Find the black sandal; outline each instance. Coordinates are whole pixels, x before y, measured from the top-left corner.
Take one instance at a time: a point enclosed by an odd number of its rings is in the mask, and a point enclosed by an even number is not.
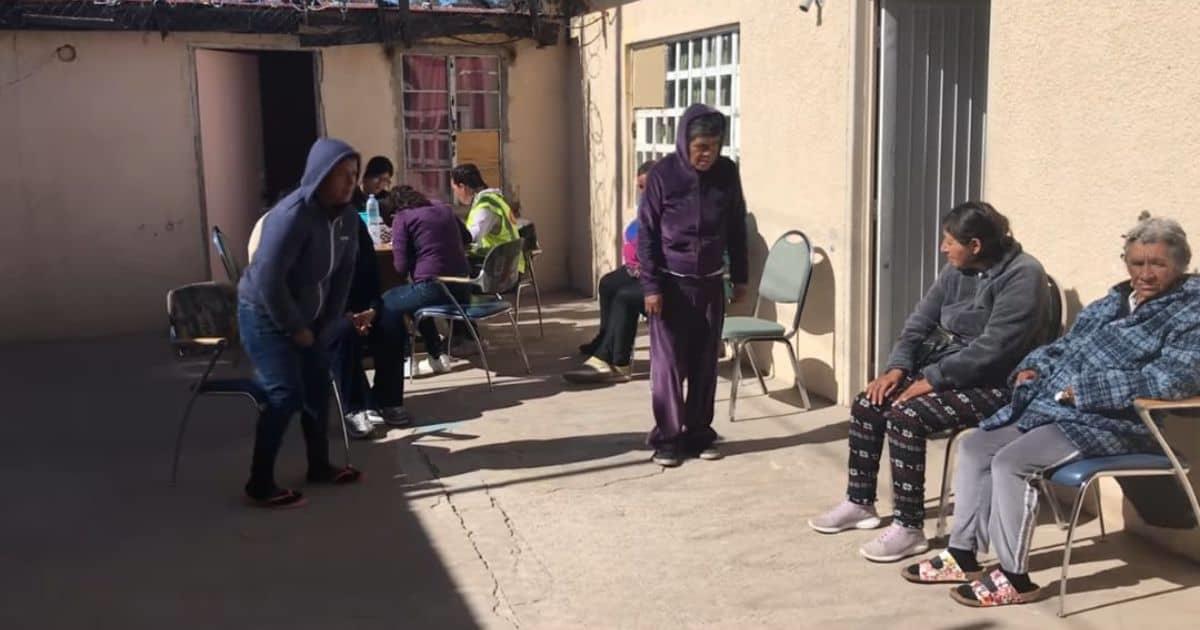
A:
[[[356,483],[362,480],[365,475],[357,469],[351,466],[347,466],[339,469],[330,467],[323,472],[315,474],[311,472],[306,476],[310,483],[325,483],[335,485],[346,485]]]
[[[247,493],[247,499],[250,504],[256,507],[271,509],[283,509],[300,507],[306,504],[307,502],[302,493],[291,490],[278,488],[270,494],[264,497],[257,497]]]

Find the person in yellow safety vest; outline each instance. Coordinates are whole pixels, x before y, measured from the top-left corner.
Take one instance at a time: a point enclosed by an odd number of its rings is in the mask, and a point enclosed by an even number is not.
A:
[[[475,164],[461,164],[453,169],[450,174],[451,186],[456,202],[470,207],[467,219],[467,226],[473,240],[469,254],[471,258],[483,259],[489,251],[495,247],[520,238],[512,211],[500,189],[488,187]],[[518,263],[521,272],[525,272],[525,261],[523,256]]]

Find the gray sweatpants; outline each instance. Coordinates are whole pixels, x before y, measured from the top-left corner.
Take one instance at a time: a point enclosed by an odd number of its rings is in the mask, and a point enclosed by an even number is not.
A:
[[[979,552],[993,548],[1004,570],[1014,573],[1028,573],[1027,561],[1038,508],[1038,492],[1035,482],[1046,471],[1079,458],[1081,454],[1056,425],[1050,424],[1022,433],[1013,424],[991,431],[976,430],[961,439],[953,484],[955,495],[954,521],[949,541],[951,547]]]

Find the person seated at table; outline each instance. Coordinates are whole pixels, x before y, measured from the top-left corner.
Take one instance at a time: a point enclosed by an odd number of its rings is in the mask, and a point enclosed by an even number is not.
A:
[[[1049,338],[1052,331],[1048,280],[1041,264],[1012,238],[1007,218],[985,202],[967,202],[953,208],[943,220],[941,250],[948,262],[907,320],[887,362],[887,370],[868,385],[852,406],[849,433],[848,484],[844,501],[808,523],[815,531],[830,534],[853,529],[873,529],[882,524],[875,508],[878,470],[886,438],[891,462],[894,520],[881,536],[861,548],[859,553],[873,562],[892,562],[929,549],[924,532],[926,439],[932,433],[975,426],[1010,400],[1006,380],[1011,370],[1026,353]]]
[[[386,199],[392,187],[392,180],[394,176],[394,166],[390,159],[384,156],[375,156],[368,161],[363,171],[361,185],[356,187],[353,202],[358,211],[362,212],[366,211],[366,203],[370,195],[374,195],[381,205],[381,217],[384,213],[384,206],[388,205]],[[385,224],[390,225],[390,216],[384,216],[383,219]]]
[[[1139,453],[1161,453],[1159,445],[1133,410],[1135,398],[1180,399],[1200,394],[1200,278],[1184,273],[1192,257],[1186,234],[1177,221],[1143,215],[1125,238],[1123,258],[1130,278],[1111,288],[1106,296],[1085,307],[1067,335],[1028,354],[1015,370],[1012,401],[980,425],[981,430],[962,438],[954,477],[955,515],[948,548],[929,560],[904,568],[903,577],[914,582],[964,582],[950,592],[954,600],[972,607],[1020,604],[1038,600],[1042,590],[1029,579],[1028,557],[1039,504],[1033,481],[1066,464],[1083,459]],[[999,568],[985,574],[975,554],[990,547],[999,558]]]
[[[470,208],[467,218],[467,227],[472,240],[469,254],[474,264],[481,264],[486,255],[495,247],[518,239],[519,235],[512,210],[504,197],[500,189],[488,187],[477,167],[473,164],[461,164],[453,169],[450,174],[451,188],[456,201]],[[520,263],[520,269],[524,270],[524,259]]]
[[[465,247],[471,240],[467,230],[448,205],[431,201],[411,187],[402,187],[396,190],[397,210],[393,223],[392,247],[394,267],[401,278],[411,275],[412,283],[392,288],[383,295],[381,315],[377,323],[389,340],[402,340],[379,351],[389,355],[397,353],[403,358],[408,348],[409,335],[406,320],[422,308],[450,303],[447,291],[461,304],[470,300],[470,284],[442,284],[437,277],[466,277],[469,271]],[[417,368],[437,374],[449,372],[450,360],[433,319],[423,319],[417,325],[429,357]],[[402,405],[403,389],[402,364],[390,360],[377,367],[376,397],[386,405]]]
[[[358,220],[358,251],[348,300],[346,317],[332,322],[321,332],[319,342],[329,353],[332,372],[340,392],[341,414],[350,435],[355,438],[382,437],[387,433],[380,430],[384,422],[384,416],[373,402],[370,385],[363,368],[363,360],[371,346],[377,347],[390,343],[373,324],[381,308],[381,283],[372,240],[364,222]],[[269,216],[269,212],[258,219],[251,233],[248,245],[248,259],[253,261],[263,225]],[[383,359],[376,359],[376,367]]]
[[[638,276],[637,243],[638,223],[636,216],[624,229],[622,253],[624,264],[601,278],[598,285],[600,316],[600,329],[593,340],[579,347],[581,353],[588,357],[580,368],[566,372],[563,377],[566,381],[576,383],[595,383],[628,381],[632,373],[632,355],[640,316],[644,314],[644,295]],[[639,206],[645,188],[647,175],[654,162],[643,163],[638,169],[636,180]]]

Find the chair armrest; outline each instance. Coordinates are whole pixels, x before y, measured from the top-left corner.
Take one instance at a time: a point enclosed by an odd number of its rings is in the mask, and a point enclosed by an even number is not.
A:
[[[475,282],[473,279],[464,277],[438,276],[436,280],[443,283],[454,284],[472,284]]]
[[[1169,400],[1147,399],[1140,398],[1135,400],[1135,406],[1149,411],[1158,410],[1200,408],[1200,396],[1177,400]]]

